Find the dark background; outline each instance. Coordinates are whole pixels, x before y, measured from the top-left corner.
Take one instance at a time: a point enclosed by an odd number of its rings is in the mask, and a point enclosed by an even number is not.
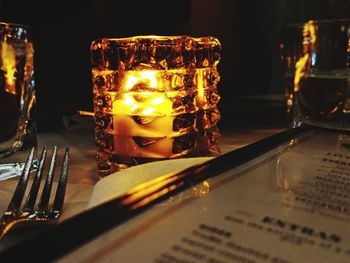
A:
[[[194,0],[167,0],[119,1],[115,0],[57,1],[28,1],[0,0],[0,21],[32,25],[34,33],[35,57],[35,73],[37,94],[38,130],[43,131],[63,128],[62,117],[74,115],[77,110],[92,110],[92,95],[89,47],[92,40],[103,37],[123,37],[152,34],[159,35],[168,35],[187,34],[195,36],[205,36],[212,35],[220,39],[223,47],[222,58],[218,68],[222,78],[218,88],[222,98],[219,106],[223,116],[221,123],[235,124],[243,120],[249,121],[251,117],[261,114],[263,118],[258,118],[261,123],[273,121],[264,110],[265,106],[276,106],[273,111],[279,119],[284,119],[284,110],[282,72],[279,47],[281,26],[293,22],[304,22],[311,19],[323,19],[350,18],[350,1],[346,0]],[[244,100],[246,106],[240,104]]]

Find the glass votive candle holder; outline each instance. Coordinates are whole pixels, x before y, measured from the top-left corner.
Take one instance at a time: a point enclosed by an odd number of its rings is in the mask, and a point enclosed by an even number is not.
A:
[[[91,45],[91,52],[93,95],[95,126],[95,139],[97,146],[97,159],[99,175],[104,176],[131,166],[152,161],[182,157],[215,155],[221,153],[217,143],[220,136],[220,132],[217,126],[220,116],[217,106],[220,99],[217,88],[220,77],[217,68],[220,58],[221,45],[218,39],[211,37],[194,38],[189,36],[137,36],[128,38],[104,38],[93,41]]]

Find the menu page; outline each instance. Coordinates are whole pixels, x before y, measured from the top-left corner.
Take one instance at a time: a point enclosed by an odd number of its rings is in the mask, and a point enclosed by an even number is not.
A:
[[[315,131],[302,138],[296,139],[242,166],[226,172],[214,179],[208,180],[146,211],[59,260],[59,262],[68,262],[79,259],[83,262],[130,262],[183,263],[202,262],[213,263],[236,262],[350,262],[350,135],[321,131]]]

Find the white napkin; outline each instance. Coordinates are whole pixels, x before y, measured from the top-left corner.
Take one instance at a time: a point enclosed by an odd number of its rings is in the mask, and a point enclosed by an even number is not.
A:
[[[153,162],[135,166],[107,176],[99,181],[95,186],[90,200],[87,206],[87,208],[93,207],[109,200],[123,193],[140,184],[165,174],[172,172],[180,171],[193,165],[207,161],[214,157],[197,157],[195,158],[185,158]]]

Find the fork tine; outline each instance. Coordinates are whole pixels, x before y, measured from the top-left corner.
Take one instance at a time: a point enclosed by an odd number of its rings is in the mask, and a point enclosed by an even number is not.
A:
[[[36,175],[33,182],[31,187],[30,192],[26,201],[23,211],[29,213],[33,212],[37,196],[41,180],[43,171],[43,168],[45,163],[47,151],[47,147],[45,146],[44,146],[39,160],[39,164],[38,168],[36,172]]]
[[[57,146],[54,146],[49,169],[48,176],[47,176],[40,200],[38,207],[38,210],[42,212],[46,211],[48,208],[49,198],[50,200],[50,195],[52,187],[53,179],[55,171],[56,162],[57,156]]]
[[[30,152],[27,158],[26,162],[14,193],[8,207],[3,216],[4,217],[9,216],[16,215],[18,211],[20,208],[24,195],[27,185],[30,172],[34,156],[34,154],[35,148],[33,147]]]
[[[69,148],[66,148],[65,151],[61,170],[61,174],[57,188],[55,197],[52,209],[52,213],[53,213],[55,217],[59,216],[63,206],[65,193],[67,182],[68,172],[69,152]]]

